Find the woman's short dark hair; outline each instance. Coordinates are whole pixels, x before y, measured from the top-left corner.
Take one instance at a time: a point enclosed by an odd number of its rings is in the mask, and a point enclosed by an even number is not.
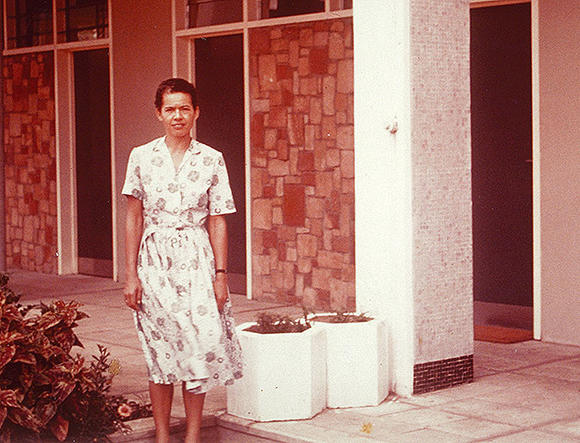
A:
[[[164,93],[175,93],[179,92],[184,93],[190,95],[192,104],[195,109],[198,106],[197,101],[197,97],[196,90],[195,86],[191,83],[181,78],[172,78],[162,81],[157,89],[155,99],[155,105],[156,109],[160,110],[162,106],[163,99]]]

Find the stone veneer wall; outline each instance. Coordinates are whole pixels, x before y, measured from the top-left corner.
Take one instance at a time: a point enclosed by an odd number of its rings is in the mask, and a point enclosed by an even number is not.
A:
[[[251,159],[253,294],[256,298],[265,298],[318,308],[354,309],[354,158],[353,117],[353,60],[352,19],[341,19],[250,30]]]
[[[54,62],[52,53],[47,52],[3,57],[4,95],[3,99],[4,113],[5,194],[6,250],[6,267],[51,273],[57,273],[57,220],[54,77]]]
[[[473,354],[473,301],[472,278],[470,105],[469,50],[470,41],[469,20],[469,3],[464,0],[437,2],[426,0],[411,0],[411,25],[412,137],[414,246],[413,259],[414,279],[415,353],[416,372],[422,363],[432,362],[441,370],[448,367],[448,359],[465,356],[465,361],[455,368],[466,373],[454,375],[454,380],[469,380],[473,373],[472,359],[468,357]]]

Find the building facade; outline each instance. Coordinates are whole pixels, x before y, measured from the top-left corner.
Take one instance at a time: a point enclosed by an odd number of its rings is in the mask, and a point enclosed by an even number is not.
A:
[[[506,317],[529,311],[536,339],[580,345],[573,326],[580,309],[576,279],[579,263],[577,243],[578,199],[571,184],[578,182],[579,97],[574,84],[578,74],[580,14],[574,0],[490,1],[373,0],[235,1],[92,0],[83,2],[4,0],[2,71],[2,133],[4,173],[4,267],[51,273],[92,273],[118,279],[123,277],[124,203],[120,193],[130,149],[160,135],[152,104],[155,88],[165,77],[180,76],[194,81],[200,92],[201,116],[195,129],[198,138],[225,153],[239,214],[230,218],[232,284],[250,297],[336,310],[361,310],[385,317],[389,326],[391,389],[406,396],[469,381],[473,376],[473,325],[480,306],[508,308]],[[489,92],[473,89],[474,23],[488,23],[475,10],[505,11],[504,20],[520,13],[529,24],[530,142],[530,283],[529,300],[516,308],[509,300],[474,300],[474,277],[488,272],[475,239],[473,180],[474,128],[483,125],[473,118],[476,97]]]

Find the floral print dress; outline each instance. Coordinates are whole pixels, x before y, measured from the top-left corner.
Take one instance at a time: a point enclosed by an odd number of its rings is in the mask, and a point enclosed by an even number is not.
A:
[[[160,384],[186,382],[186,388],[191,392],[205,392],[215,385],[229,385],[242,376],[241,350],[235,331],[229,298],[222,313],[218,312],[213,286],[215,262],[205,223],[208,216],[234,213],[235,209],[224,160],[221,153],[193,139],[177,171],[163,137],[131,150],[122,194],[130,195],[142,201],[143,209],[143,232],[136,269],[143,288],[141,309],[134,312],[134,319],[145,356],[151,381]]]

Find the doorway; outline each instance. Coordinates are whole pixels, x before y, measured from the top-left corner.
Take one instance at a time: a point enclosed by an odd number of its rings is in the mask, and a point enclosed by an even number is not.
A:
[[[475,323],[481,325],[494,325],[531,330],[533,325],[532,169],[531,10],[529,3],[471,8],[471,97],[473,236],[474,314]]]
[[[241,34],[195,39],[195,78],[201,115],[196,122],[196,136],[198,140],[222,152],[226,162],[237,212],[227,216],[229,243],[229,281],[232,292],[240,294],[246,294],[246,240],[245,151],[244,106],[243,47],[243,39]]]
[[[109,83],[109,49],[93,50],[74,52],[75,133],[76,195],[78,273],[107,277],[113,277],[112,207],[111,200],[111,161]]]

